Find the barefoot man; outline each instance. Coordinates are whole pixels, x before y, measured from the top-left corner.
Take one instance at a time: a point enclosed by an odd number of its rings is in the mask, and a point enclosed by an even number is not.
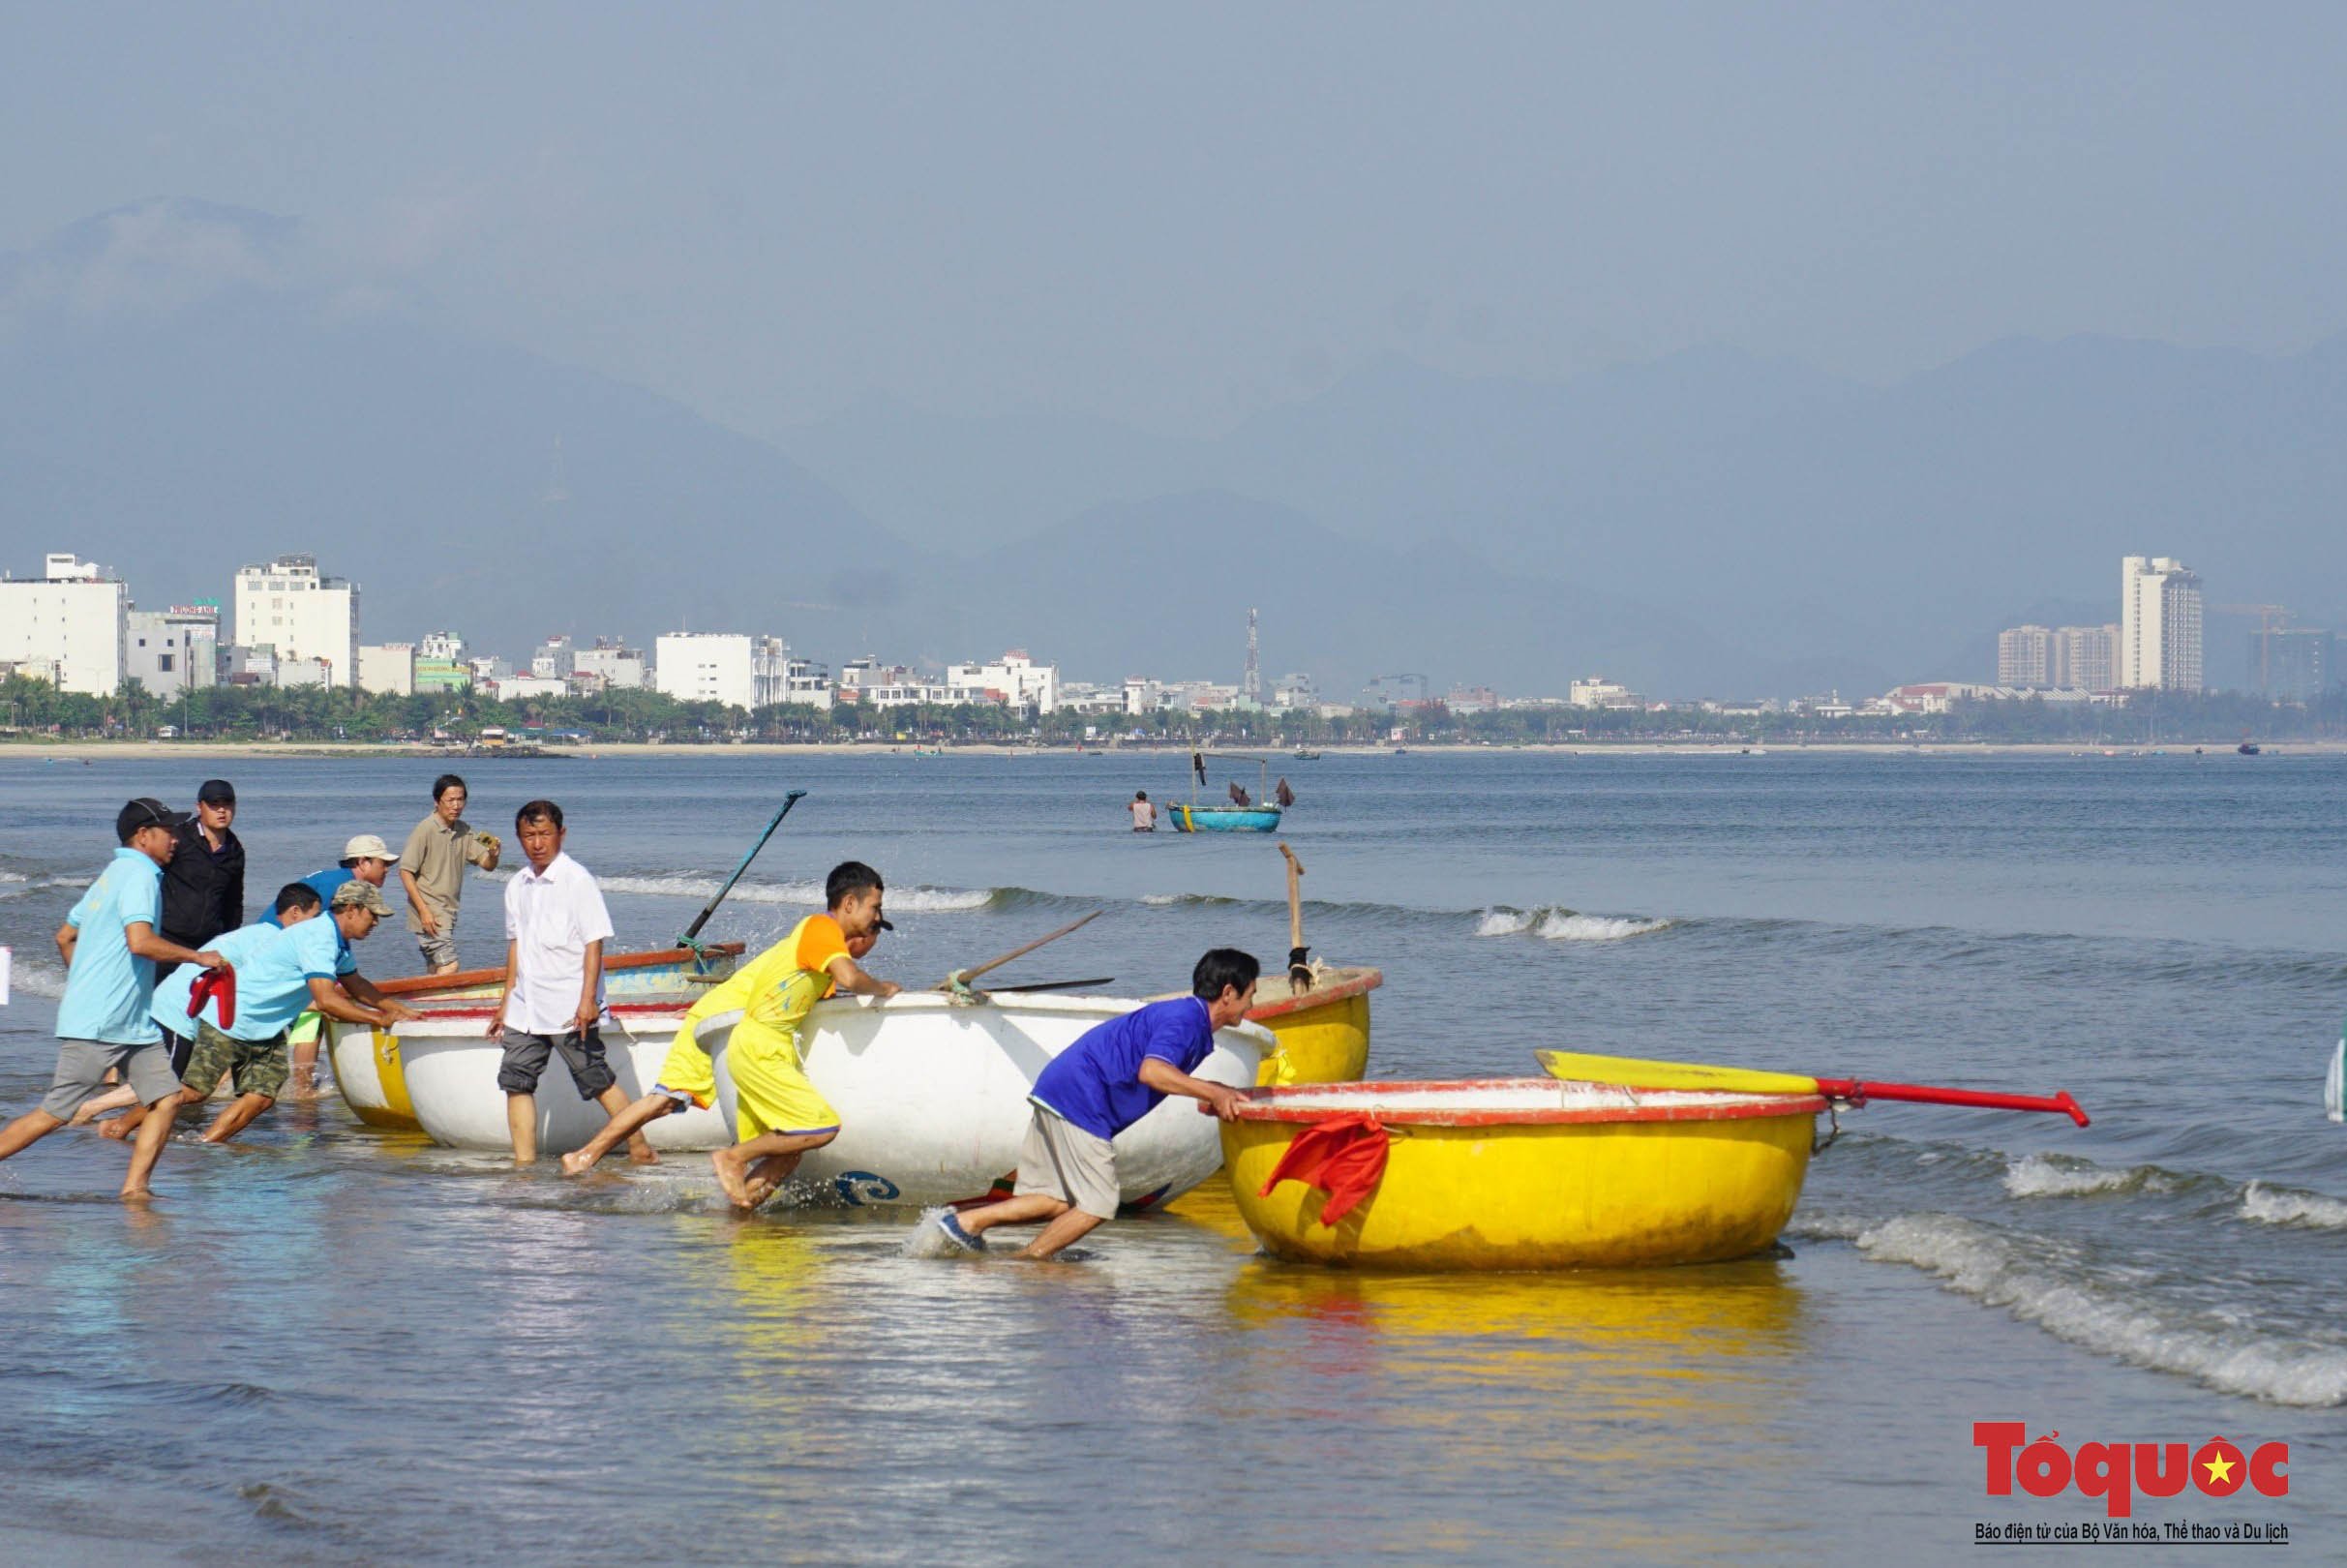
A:
[[[715,1102],[713,1061],[694,1037],[705,1019],[739,1010],[726,1050],[737,1096],[737,1145],[711,1152],[711,1163],[725,1194],[738,1208],[753,1209],[787,1179],[804,1154],[835,1139],[840,1117],[805,1076],[799,1042],[800,1026],[816,1002],[841,991],[885,999],[899,992],[897,984],[872,978],[858,964],[853,944],[890,927],[883,916],[884,886],[878,871],[857,860],[837,864],[827,877],[827,913],[807,917],[778,943],[716,986],[686,1012],[653,1089],[562,1164],[567,1174],[582,1174],[620,1140],[657,1117],[690,1106],[707,1107]]]
[[[508,1121],[516,1165],[534,1163],[538,1154],[535,1089],[553,1054],[559,1050],[579,1095],[616,1117],[629,1106],[605,1055],[599,1029],[604,1010],[604,950],[615,930],[592,874],[562,851],[566,833],[561,808],[552,800],[534,799],[520,807],[514,825],[527,863],[508,882],[504,896],[507,950],[503,986],[488,1034],[505,1045],[497,1082],[508,1098]],[[647,1164],[657,1158],[640,1136],[631,1143],[631,1157]]]
[[[1111,1140],[1172,1094],[1199,1100],[1224,1121],[1233,1120],[1244,1092],[1190,1075],[1213,1050],[1215,1031],[1240,1022],[1252,1005],[1259,966],[1253,956],[1235,949],[1215,949],[1194,966],[1191,996],[1149,1005],[1092,1028],[1043,1068],[1030,1097],[1033,1112],[1011,1197],[957,1215],[948,1210],[938,1218],[947,1239],[966,1251],[984,1251],[983,1233],[997,1225],[1049,1221],[1019,1257],[1047,1259],[1117,1214],[1120,1191]]]
[[[116,816],[118,846],[108,866],[74,907],[54,938],[69,974],[56,1019],[61,1045],[52,1087],[41,1106],[0,1129],[0,1160],[5,1160],[66,1125],[81,1102],[99,1094],[107,1070],[116,1070],[142,1104],[152,1107],[177,1101],[178,1087],[165,1043],[151,1015],[157,962],[197,965],[207,970],[226,967],[218,952],[191,950],[159,936],[163,868],[178,847],[178,829],[191,819],[148,798],[128,802]],[[120,1196],[139,1201],[150,1197],[149,1177],[170,1130],[170,1117],[156,1115],[135,1140]]]

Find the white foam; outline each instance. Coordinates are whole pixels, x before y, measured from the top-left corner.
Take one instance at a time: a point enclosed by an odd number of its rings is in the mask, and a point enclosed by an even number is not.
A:
[[[900,1251],[902,1257],[924,1259],[950,1259],[969,1255],[967,1251],[947,1236],[942,1225],[942,1218],[950,1211],[948,1207],[942,1206],[925,1210],[917,1223],[904,1239]]]
[[[39,960],[28,959],[22,951],[17,951],[13,959],[11,982],[13,989],[31,995],[54,1000],[63,998],[66,975],[63,970]]]
[[[888,889],[884,901],[889,912],[950,913],[978,910],[989,905],[995,894],[989,890],[915,887]],[[674,874],[654,876],[617,875],[597,878],[600,888],[606,892],[707,899],[722,886],[720,879]],[[804,906],[819,909],[825,904],[823,884],[809,881],[778,884],[740,882],[728,894],[729,901]]]
[[[1587,915],[1560,906],[1545,906],[1526,911],[1507,906],[1493,906],[1481,913],[1475,935],[1487,937],[1531,934],[1550,941],[1613,941],[1662,930],[1673,923],[1668,920]]]
[[[2002,1181],[2006,1191],[2015,1198],[2068,1197],[2135,1191],[2173,1191],[2179,1184],[2173,1176],[2152,1166],[2112,1168],[2077,1158],[2036,1153],[2009,1162]]]
[[[2347,1201],[2308,1192],[2274,1189],[2253,1181],[2243,1190],[2240,1218],[2259,1223],[2319,1229],[2347,1229]]]
[[[2175,1305],[2161,1305],[2141,1287],[2097,1279],[2091,1269],[2048,1249],[2041,1258],[2011,1239],[1972,1221],[1949,1215],[1915,1215],[1869,1225],[1854,1238],[1860,1251],[1874,1260],[1911,1264],[1940,1278],[1949,1288],[2028,1320],[2069,1342],[2135,1365],[2194,1378],[2210,1388],[2281,1404],[2322,1407],[2347,1403],[2347,1349],[2254,1330],[2250,1312],[2232,1323]]]

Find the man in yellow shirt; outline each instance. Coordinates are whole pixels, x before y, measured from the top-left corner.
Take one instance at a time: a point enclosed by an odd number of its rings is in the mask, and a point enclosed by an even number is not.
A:
[[[737,1097],[737,1144],[711,1152],[712,1166],[727,1196],[737,1208],[755,1208],[788,1177],[805,1153],[834,1140],[840,1117],[805,1075],[799,1044],[800,1026],[815,1003],[842,991],[887,999],[901,987],[869,976],[856,961],[882,930],[891,928],[882,915],[884,885],[878,872],[858,860],[835,865],[826,880],[827,913],[801,920],[787,936],[711,989],[686,1012],[652,1091],[617,1115],[592,1140],[561,1161],[565,1174],[582,1175],[615,1147],[654,1119],[690,1106],[706,1108],[715,1102],[714,1062],[695,1034],[706,1019],[739,1011],[726,1051]]]

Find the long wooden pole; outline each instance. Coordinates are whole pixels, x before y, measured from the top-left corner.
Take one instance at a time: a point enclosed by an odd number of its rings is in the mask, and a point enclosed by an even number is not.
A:
[[[1096,910],[1058,929],[972,968],[953,972],[941,989],[951,990],[1031,952],[1078,929],[1098,918],[1101,911]]]
[[[1305,869],[1290,848],[1282,840],[1278,846],[1286,863],[1286,886],[1290,923],[1290,946],[1288,975],[1292,992],[1310,990],[1312,982],[1307,949],[1304,940],[1301,910],[1300,884]]]

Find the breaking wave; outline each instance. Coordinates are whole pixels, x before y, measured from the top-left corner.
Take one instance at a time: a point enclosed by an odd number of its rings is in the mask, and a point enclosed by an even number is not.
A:
[[[986,890],[918,887],[888,889],[885,902],[890,913],[959,913],[985,909],[1024,890],[1007,889]],[[605,892],[707,899],[723,885],[721,879],[691,875],[617,876],[598,877],[598,884]],[[728,894],[729,901],[823,907],[826,891],[819,881],[778,883],[740,882]]]
[[[44,961],[31,959],[20,951],[14,955],[11,978],[12,988],[29,995],[55,1000],[63,998],[66,975],[63,969]]]
[[[2141,1191],[2159,1193],[2177,1191],[2187,1183],[2182,1178],[2154,1166],[2108,1167],[2079,1158],[2034,1153],[2009,1162],[2002,1178],[2006,1193],[2017,1198],[2064,1197]]]
[[[2275,1189],[2252,1180],[2243,1191],[2239,1212],[2241,1219],[2264,1224],[2313,1229],[2347,1229],[2347,1201],[2290,1189]]]
[[[1529,934],[1550,941],[1614,941],[1667,929],[1674,923],[1670,920],[1589,915],[1556,905],[1520,910],[1506,906],[1494,906],[1480,913],[1475,934],[1484,937]]]
[[[1911,1265],[1938,1278],[1948,1289],[2003,1310],[2073,1344],[2143,1368],[2190,1377],[2210,1388],[2285,1405],[2327,1407],[2347,1403],[2347,1348],[2255,1330],[2234,1316],[2159,1300],[2137,1280],[2108,1278],[2070,1248],[2042,1238],[2021,1238],[1953,1215],[1924,1213],[1874,1222],[1831,1215],[1797,1222],[1789,1233],[1826,1239],[1849,1239],[1871,1260]]]

